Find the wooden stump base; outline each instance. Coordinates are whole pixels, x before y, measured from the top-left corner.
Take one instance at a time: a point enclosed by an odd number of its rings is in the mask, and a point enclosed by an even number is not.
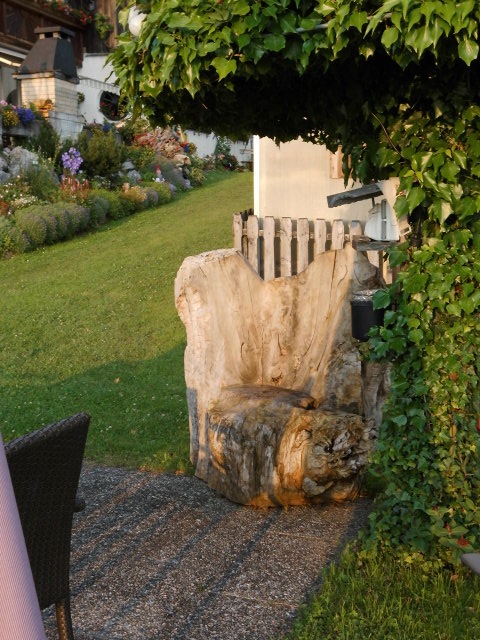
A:
[[[339,411],[330,411],[315,407],[314,399],[304,393],[266,385],[240,385],[225,388],[219,399],[209,407],[207,418],[208,440],[210,459],[205,480],[211,488],[235,502],[259,507],[297,505],[354,499],[358,494],[363,472],[376,437],[372,420],[367,425],[361,416]]]

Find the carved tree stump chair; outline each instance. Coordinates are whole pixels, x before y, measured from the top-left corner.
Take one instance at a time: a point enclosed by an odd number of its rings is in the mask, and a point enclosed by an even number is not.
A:
[[[60,640],[74,640],[70,607],[70,585],[69,578],[72,522],[74,512],[85,508],[84,500],[76,496],[90,419],[88,414],[80,413],[13,440],[5,445],[5,451],[39,603],[41,610],[55,604],[58,630]]]
[[[177,310],[186,328],[185,372],[191,436],[191,458],[196,475],[221,494],[238,503],[259,506],[294,505],[355,498],[358,493],[363,471],[373,447],[388,382],[385,367],[362,364],[357,342],[351,335],[350,299],[352,292],[379,285],[378,271],[364,256],[347,245],[345,249],[319,254],[305,271],[295,276],[263,281],[236,249],[218,250],[187,258],[176,275],[175,292]]]

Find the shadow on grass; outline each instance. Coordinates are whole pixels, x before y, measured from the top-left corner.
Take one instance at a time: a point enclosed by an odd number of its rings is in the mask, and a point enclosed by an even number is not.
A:
[[[87,370],[73,377],[43,385],[39,384],[17,388],[7,385],[3,387],[2,432],[5,441],[79,411],[86,411],[91,414],[92,420],[86,450],[86,458],[102,464],[124,466],[154,471],[190,473],[192,469],[189,460],[189,432],[183,364],[184,344],[179,344],[172,349],[151,360],[133,362],[117,361]]]

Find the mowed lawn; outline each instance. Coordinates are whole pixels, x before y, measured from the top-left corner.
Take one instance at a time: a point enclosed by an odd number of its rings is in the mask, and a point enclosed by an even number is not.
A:
[[[4,441],[81,410],[93,415],[85,457],[105,464],[122,465],[159,471],[189,471],[189,439],[183,364],[185,332],[174,305],[174,282],[177,271],[185,257],[213,249],[232,246],[232,213],[251,207],[253,202],[253,173],[212,174],[204,186],[178,196],[170,203],[108,225],[93,233],[31,253],[0,261],[1,328],[0,332],[1,418],[0,427]]]

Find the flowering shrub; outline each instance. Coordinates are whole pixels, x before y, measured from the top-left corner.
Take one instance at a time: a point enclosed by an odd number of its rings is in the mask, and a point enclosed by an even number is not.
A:
[[[17,113],[21,123],[26,126],[32,122],[36,119],[36,116],[32,109],[23,107],[19,107],[18,109],[17,107]]]
[[[67,200],[73,200],[84,201],[86,197],[86,193],[89,188],[88,180],[81,180],[76,176],[83,161],[81,154],[76,148],[71,147],[68,151],[64,152],[61,157],[64,173],[61,178],[61,183],[60,188]]]
[[[1,110],[1,114],[2,122],[5,127],[14,127],[18,125],[20,121],[19,117],[15,108],[11,105],[6,103],[0,104]]]
[[[134,209],[138,210],[142,208],[147,204],[148,200],[148,196],[146,190],[138,186],[133,186],[123,190],[121,195],[123,199],[129,201],[134,205]]]
[[[215,166],[220,168],[222,167],[228,170],[236,170],[238,167],[238,161],[236,157],[231,154],[231,147],[230,142],[227,138],[223,137],[218,137],[215,149]]]
[[[32,109],[24,107],[17,107],[16,105],[10,104],[3,100],[0,103],[0,111],[2,122],[5,127],[14,127],[20,124],[27,126],[36,119],[36,116]]]
[[[75,176],[62,176],[60,187],[61,192],[62,190],[63,199],[84,202],[87,196],[87,193],[90,187],[88,179],[82,180],[79,179]]]
[[[167,126],[165,129],[158,128],[152,131],[142,132],[134,135],[134,144],[140,146],[149,147],[166,158],[173,158],[176,154],[183,153],[187,153],[183,146],[179,136],[174,130]]]
[[[35,195],[31,193],[31,188],[20,176],[3,183],[0,186],[0,215],[4,215],[8,217],[13,214],[16,210],[39,202],[39,200]]]
[[[35,3],[43,7],[45,7],[57,12],[77,19],[81,24],[86,25],[92,23],[94,19],[94,16],[92,12],[81,9],[76,9],[70,6],[67,0],[34,0]]]

